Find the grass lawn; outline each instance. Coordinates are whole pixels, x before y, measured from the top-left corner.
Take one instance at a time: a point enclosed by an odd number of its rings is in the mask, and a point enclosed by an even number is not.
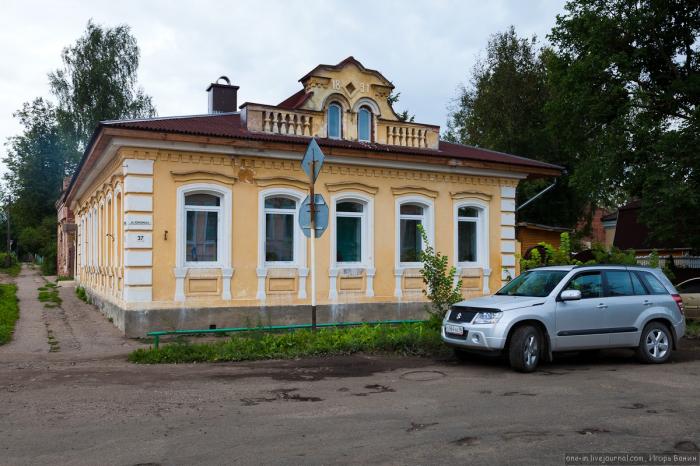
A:
[[[130,362],[150,364],[163,363],[212,362],[270,359],[288,359],[308,356],[339,355],[359,352],[370,353],[390,352],[405,355],[427,356],[446,355],[450,352],[440,339],[439,330],[427,323],[393,325],[364,325],[356,327],[336,328],[323,328],[315,332],[305,329],[281,333],[254,332],[236,335],[223,341],[210,343],[197,343],[177,342],[161,346],[159,350],[151,349],[137,349],[129,355]]]
[[[21,264],[17,262],[14,263],[14,264],[7,268],[3,267],[0,267],[0,273],[4,273],[9,275],[10,276],[14,277],[18,276],[21,270]]]
[[[13,284],[0,284],[0,345],[4,344],[10,341],[14,330],[15,324],[19,316],[19,311],[18,302],[16,295],[17,287]]]

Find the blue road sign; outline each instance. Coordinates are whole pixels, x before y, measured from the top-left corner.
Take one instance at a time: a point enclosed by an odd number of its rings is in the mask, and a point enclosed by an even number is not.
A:
[[[327,228],[329,216],[329,210],[324,198],[321,194],[315,194],[314,200],[315,204],[315,228],[316,232],[315,237],[320,238]],[[307,196],[300,207],[298,218],[298,222],[306,237],[311,237],[310,201],[310,196]]]
[[[301,162],[302,168],[311,179],[312,183],[316,181],[325,157],[314,137],[312,138],[308,146],[305,154]],[[312,177],[311,171],[312,163],[314,161],[314,172]]]

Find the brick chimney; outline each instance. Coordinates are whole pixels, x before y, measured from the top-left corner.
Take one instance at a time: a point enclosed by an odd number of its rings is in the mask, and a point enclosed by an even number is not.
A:
[[[221,76],[207,88],[208,96],[208,114],[218,113],[237,112],[237,92],[240,86],[231,85],[230,80],[225,76]],[[225,82],[225,84],[219,82],[221,81]]]

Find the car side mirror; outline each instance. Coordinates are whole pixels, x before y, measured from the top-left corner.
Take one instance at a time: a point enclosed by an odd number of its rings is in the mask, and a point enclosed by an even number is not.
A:
[[[563,301],[571,301],[578,300],[582,299],[581,291],[579,290],[566,290],[561,293],[560,298]]]

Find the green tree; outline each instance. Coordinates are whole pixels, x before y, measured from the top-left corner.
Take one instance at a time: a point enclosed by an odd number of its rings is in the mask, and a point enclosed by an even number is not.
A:
[[[536,37],[520,38],[511,26],[507,31],[493,35],[488,41],[485,56],[478,60],[472,71],[467,85],[461,87],[450,114],[445,139],[451,141],[528,157],[561,165],[571,171],[572,165],[568,159],[562,156],[556,135],[551,132],[545,108],[550,98],[547,65],[554,52],[546,47],[541,47]],[[567,174],[558,179],[557,185],[542,198],[526,207],[519,214],[519,219],[553,225],[574,226],[587,199],[571,188]],[[540,179],[521,182],[518,188],[517,197],[519,204],[545,188],[552,180]]]
[[[150,96],[137,86],[137,73],[139,62],[139,50],[136,39],[132,34],[129,25],[121,25],[111,28],[101,26],[90,20],[83,35],[72,45],[63,49],[62,56],[63,67],[49,74],[50,91],[57,99],[57,121],[62,131],[78,151],[83,151],[98,123],[103,120],[150,117],[156,113]]]
[[[700,144],[700,60],[700,3],[696,1],[672,0],[662,2],[651,0],[578,0],[567,3],[565,13],[558,17],[550,38],[557,51],[549,63],[551,97],[547,107],[553,132],[559,136],[564,155],[573,160],[576,167],[571,183],[580,190],[588,190],[595,202],[612,205],[637,196],[642,200],[641,220],[649,226],[652,236],[662,240],[674,239],[678,243],[700,248],[700,223],[690,213],[700,209],[700,160],[695,151]]]
[[[414,122],[416,116],[409,114],[408,109],[396,114],[398,115],[399,121],[410,122]],[[387,99],[387,101],[391,107],[399,101],[401,92],[392,92]]]

